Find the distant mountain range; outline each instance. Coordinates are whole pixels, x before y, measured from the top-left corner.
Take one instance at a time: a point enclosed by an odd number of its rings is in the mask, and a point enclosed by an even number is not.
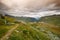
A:
[[[8,17],[14,18],[18,21],[22,21],[29,22],[41,22],[41,21],[49,23],[54,23],[52,24],[60,23],[60,15],[54,15],[41,17],[39,18],[40,17],[35,18],[31,17],[22,17],[24,16],[19,17],[7,15],[4,16],[10,16]],[[58,25],[60,24],[56,24]]]
[[[16,18],[18,20],[24,21],[27,22],[40,22],[40,21],[53,23],[55,24],[56,23],[60,23],[60,15],[50,15],[52,16],[47,16],[38,18],[37,16],[37,18],[27,17],[22,17],[24,16],[20,17],[13,17]]]
[[[31,22],[37,22],[38,20],[38,19],[30,17],[15,17],[16,19],[20,21]]]

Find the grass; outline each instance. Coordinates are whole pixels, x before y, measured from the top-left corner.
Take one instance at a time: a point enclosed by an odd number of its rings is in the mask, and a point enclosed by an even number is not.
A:
[[[8,30],[9,30],[14,26],[12,25],[0,25],[0,38],[6,34]]]
[[[19,27],[14,30],[13,33],[8,38],[7,40],[59,40],[60,36],[58,36],[58,34],[55,34],[57,31],[54,29],[53,30],[55,30],[55,31],[52,31],[52,28],[49,27],[45,27],[45,26],[47,26],[46,24],[45,25],[37,25],[40,24],[38,23],[36,25],[33,23],[33,27],[32,24],[29,23],[29,24],[19,23]],[[0,28],[2,28],[2,29],[0,29],[0,32],[1,32],[0,36],[4,36],[5,34],[8,30],[11,29],[12,27],[15,27],[11,25],[11,26],[7,26],[5,25],[3,27],[2,26]],[[2,30],[4,30],[2,31]],[[41,24],[41,23],[40,23]],[[44,27],[43,27],[44,26]],[[59,30],[58,30],[59,31]],[[55,31],[56,31],[56,32]],[[60,34],[59,34],[60,35]]]
[[[37,26],[36,27],[35,26],[32,26],[28,24],[23,24],[22,22],[21,25],[12,33],[12,35],[10,36],[8,40],[59,40],[60,37],[58,37],[59,36],[54,33],[49,29],[47,27],[40,27],[40,26],[37,28]],[[42,29],[44,29],[42,30]],[[44,31],[43,31],[44,30]]]
[[[60,15],[55,15],[51,16],[48,16],[40,18],[40,21],[51,24],[56,25],[60,27]]]
[[[23,22],[17,22],[17,20],[15,24],[15,21],[15,19],[9,17],[6,17],[6,19],[9,23],[14,23],[14,24],[11,25],[11,24],[10,25],[6,24],[4,24],[4,19],[0,19],[3,21],[0,21],[0,38],[2,38],[8,31],[9,30],[13,28],[13,26],[14,28],[17,23],[18,25],[18,27],[14,30],[13,31],[10,36],[9,36],[5,39],[10,40],[60,40],[60,28],[56,25],[51,24],[43,22],[34,22],[36,23],[33,22],[29,23],[31,22],[27,23],[22,21]],[[13,19],[14,21],[11,20]],[[2,24],[1,25],[1,23],[2,23]]]

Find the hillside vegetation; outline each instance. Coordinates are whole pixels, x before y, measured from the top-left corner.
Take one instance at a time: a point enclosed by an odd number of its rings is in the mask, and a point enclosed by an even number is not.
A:
[[[58,24],[60,23],[58,22],[60,19],[58,19],[58,18],[60,18],[60,16],[59,17],[55,17],[53,18],[53,17],[50,18],[50,17],[47,17],[47,19],[43,18],[39,22],[26,22],[26,21],[16,21],[16,19],[12,17],[7,17],[6,15],[4,19],[0,18],[0,40],[60,40],[60,28]],[[46,21],[49,18],[49,21],[46,22]],[[57,23],[55,24],[55,21],[54,20],[56,20]],[[7,21],[6,24],[5,21]],[[53,23],[51,23],[52,21]],[[57,18],[57,19],[54,18]],[[50,19],[52,19],[50,20]],[[43,20],[44,19],[44,20]],[[53,19],[54,19],[54,20]],[[3,20],[3,21],[2,20]],[[2,23],[2,24],[1,23]]]
[[[55,25],[60,26],[60,15],[55,15],[51,16],[41,17],[40,21],[47,23],[49,23]]]

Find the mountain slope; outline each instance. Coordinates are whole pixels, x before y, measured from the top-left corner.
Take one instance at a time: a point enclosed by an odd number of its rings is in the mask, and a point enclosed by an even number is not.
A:
[[[51,16],[47,16],[40,18],[40,21],[52,24],[60,26],[60,15],[53,15]]]
[[[1,22],[0,24],[0,40],[60,40],[60,28],[57,25],[54,25],[48,22],[46,22],[42,20],[42,21],[40,20],[40,22],[24,22],[24,21],[20,21],[19,23],[18,21],[15,21],[15,19],[13,17],[11,18],[11,17],[5,16],[5,19],[3,19],[4,21],[2,21],[2,18],[0,18],[0,22]],[[8,21],[9,22],[9,24],[6,23],[6,24],[1,24],[1,23],[4,23],[5,20],[6,18],[6,21]],[[13,22],[14,24],[12,24]],[[11,32],[10,30],[12,30]],[[8,33],[9,31],[10,33]],[[56,17],[55,17],[56,18]],[[58,18],[58,17],[57,17]],[[13,21],[12,20],[13,20]],[[2,21],[2,22],[1,21]],[[12,22],[11,22],[12,21]],[[54,21],[55,22],[55,21]],[[17,25],[16,24],[17,24]],[[15,28],[16,27],[16,28]],[[7,36],[6,36],[7,35]]]

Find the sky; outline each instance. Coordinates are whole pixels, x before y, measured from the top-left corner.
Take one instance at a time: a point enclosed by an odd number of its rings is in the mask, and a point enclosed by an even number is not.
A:
[[[60,7],[57,7],[56,4],[59,4],[55,1],[57,0],[1,0],[0,2],[7,6],[8,8],[8,10],[0,10],[0,11],[4,12],[9,15],[15,16],[19,16],[20,18],[20,16],[29,17],[39,17],[52,15],[56,14],[60,14],[60,12],[59,12],[55,9],[59,9],[60,8]],[[53,11],[53,9],[54,9],[54,10]],[[60,10],[59,10],[59,11],[60,11]]]

